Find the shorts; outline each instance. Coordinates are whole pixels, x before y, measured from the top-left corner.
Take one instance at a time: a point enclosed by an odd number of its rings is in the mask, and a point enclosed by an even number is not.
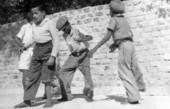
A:
[[[28,70],[29,68],[32,57],[33,53],[33,47],[31,47],[26,50],[22,52],[24,53],[21,53],[19,61],[18,69],[23,70]]]

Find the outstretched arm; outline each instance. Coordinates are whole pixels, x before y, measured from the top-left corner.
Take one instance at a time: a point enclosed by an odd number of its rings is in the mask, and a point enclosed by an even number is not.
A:
[[[107,34],[106,35],[94,48],[89,51],[88,56],[91,57],[92,57],[92,55],[96,52],[99,47],[100,47],[109,40],[112,34],[112,31],[108,30]]]
[[[82,34],[83,37],[76,38],[75,40],[79,42],[84,42],[92,40],[94,38],[90,35],[85,35],[83,36]]]

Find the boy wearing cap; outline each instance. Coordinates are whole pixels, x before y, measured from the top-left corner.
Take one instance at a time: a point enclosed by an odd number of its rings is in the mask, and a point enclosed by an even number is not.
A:
[[[129,103],[133,104],[137,104],[140,99],[140,95],[139,91],[144,91],[145,89],[145,84],[143,80],[143,76],[137,63],[137,61],[134,47],[133,42],[133,35],[131,31],[130,27],[128,23],[122,14],[123,14],[124,10],[125,10],[124,5],[120,0],[112,0],[110,3],[110,14],[112,18],[111,19],[109,23],[108,30],[106,35],[94,48],[89,51],[88,55],[91,57],[97,50],[97,49],[110,39],[111,35],[112,37],[114,42],[110,47],[112,53],[117,47],[119,49],[118,68],[118,72],[120,79],[121,79],[126,90],[128,101]]]
[[[34,21],[33,28],[33,37],[35,44],[34,50],[31,62],[29,71],[28,80],[27,86],[24,93],[24,102],[14,107],[19,108],[32,106],[30,101],[34,99],[37,91],[38,90],[39,82],[42,81],[45,85],[46,92],[47,96],[47,100],[44,106],[45,107],[52,107],[51,92],[51,82],[52,82],[55,71],[55,61],[58,55],[57,56],[59,49],[59,35],[57,29],[56,29],[54,24],[53,21],[45,17],[46,15],[46,13],[45,8],[43,4],[36,3],[32,5],[31,10],[33,14]]]
[[[33,16],[31,12],[28,12],[26,18],[28,23],[24,24],[21,28],[19,32],[16,36],[15,40],[18,45],[19,45],[21,54],[20,53],[19,65],[18,67],[19,71],[23,73],[22,80],[22,82],[24,90],[25,90],[26,86],[26,83],[27,73],[30,65],[31,59],[33,52],[33,43],[34,43],[33,39],[32,30]]]
[[[60,85],[61,83],[61,87],[62,99],[61,97],[60,101],[67,101],[72,99],[71,91],[70,86],[71,88],[71,82],[73,78],[75,72],[77,68],[83,73],[85,82],[85,87],[83,91],[83,92],[87,98],[88,101],[92,101],[93,93],[93,84],[90,71],[90,61],[88,56],[87,58],[88,48],[89,44],[86,42],[92,40],[92,36],[86,34],[82,29],[78,28],[73,28],[69,22],[67,17],[65,16],[63,16],[58,19],[56,27],[57,29],[64,32],[63,34],[63,38],[64,38],[69,48],[71,53],[66,61],[62,67],[59,72],[59,77],[61,78]]]

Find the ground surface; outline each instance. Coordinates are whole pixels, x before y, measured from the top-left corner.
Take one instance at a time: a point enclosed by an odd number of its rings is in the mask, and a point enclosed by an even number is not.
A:
[[[141,104],[134,105],[126,104],[126,97],[123,91],[122,90],[117,93],[108,93],[110,89],[95,89],[94,100],[93,102],[87,102],[84,97],[81,93],[82,88],[76,89],[78,88],[72,88],[72,92],[74,96],[74,98],[72,101],[66,102],[56,102],[56,99],[60,98],[60,96],[54,96],[53,98],[53,102],[54,104],[52,108],[49,109],[170,109],[170,96],[148,96],[147,94],[143,93],[141,93],[142,100],[141,98],[140,103]],[[0,109],[13,109],[14,106],[22,101],[22,97],[23,93],[22,88],[16,88],[14,89],[0,89]],[[41,100],[41,96],[43,95],[43,88],[40,88],[37,94],[37,102],[33,107],[25,108],[27,109],[43,109],[43,107],[45,100]]]

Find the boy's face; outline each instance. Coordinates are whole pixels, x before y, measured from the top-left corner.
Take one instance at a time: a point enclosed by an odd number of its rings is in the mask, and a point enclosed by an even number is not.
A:
[[[70,23],[68,23],[60,30],[67,34],[70,34],[71,30],[71,26]]]
[[[34,7],[36,8],[32,8],[31,10],[33,14],[34,22],[35,24],[39,24],[44,20],[45,16],[45,11],[40,11],[38,7]]]

